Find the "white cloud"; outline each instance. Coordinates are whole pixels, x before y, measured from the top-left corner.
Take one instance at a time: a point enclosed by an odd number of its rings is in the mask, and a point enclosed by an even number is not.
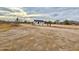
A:
[[[8,7],[0,7],[0,16],[23,16],[27,15],[26,12],[23,11],[23,9],[16,7],[18,8],[12,7],[14,8]]]
[[[0,20],[15,20],[17,16],[18,17],[35,17],[42,16],[46,16],[48,15],[41,13],[43,14],[36,13],[38,14],[27,14],[27,11],[24,11],[23,8],[17,7],[18,8],[12,7],[0,7]],[[28,19],[31,20],[33,19]],[[23,19],[22,18],[22,20],[23,20]]]
[[[20,16],[24,17],[25,16],[29,17],[34,16],[48,16],[45,14],[29,14],[28,16],[27,12],[25,12],[22,8],[18,7],[20,8],[16,7],[18,8],[14,7],[0,7],[0,16]]]
[[[27,13],[27,17],[33,17],[44,16],[48,16],[48,14],[30,14],[28,15]]]

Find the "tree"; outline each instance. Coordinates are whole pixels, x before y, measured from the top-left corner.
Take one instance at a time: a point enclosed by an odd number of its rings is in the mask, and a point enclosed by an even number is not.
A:
[[[25,23],[27,23],[26,19],[24,22]]]
[[[17,24],[19,20],[17,17],[16,20]]]
[[[18,23],[19,19],[17,17],[14,24],[16,26],[18,26],[19,22]]]
[[[70,21],[68,20],[64,20],[63,23],[67,25],[70,25]]]
[[[49,24],[51,27],[52,21],[48,21],[47,23],[47,27]]]
[[[59,20],[55,20],[54,23],[55,24],[59,24],[61,22]]]

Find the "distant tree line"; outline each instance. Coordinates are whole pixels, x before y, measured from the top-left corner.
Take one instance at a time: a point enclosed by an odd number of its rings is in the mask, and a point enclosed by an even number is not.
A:
[[[45,24],[47,24],[47,26],[51,26],[51,24],[56,24],[69,25],[79,25],[79,21],[75,21],[69,20],[65,19],[67,20],[59,21],[61,20],[49,21],[45,21]],[[13,22],[9,21],[0,20],[0,23],[13,23],[17,25],[20,23],[33,24],[33,22],[30,22],[26,20],[22,22],[18,20],[20,19],[16,18],[14,22],[12,21]]]
[[[53,24],[57,24],[68,25],[79,25],[79,22],[77,21],[67,20],[59,21],[61,20],[57,20],[53,21],[47,21],[46,24],[51,24],[49,25]]]

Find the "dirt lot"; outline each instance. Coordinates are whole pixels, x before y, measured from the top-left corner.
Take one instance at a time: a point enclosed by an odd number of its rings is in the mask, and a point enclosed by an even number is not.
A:
[[[59,28],[58,24],[56,27],[56,25],[51,27],[34,26],[25,24],[21,24],[21,25],[17,27],[13,27],[9,25],[3,26],[2,24],[0,27],[0,50],[3,51],[1,50],[8,51],[42,51],[40,50],[44,51],[48,51],[46,50],[53,51],[66,51],[79,50],[79,28],[78,30],[79,26],[73,26],[75,27],[70,26],[70,27],[68,26],[68,27],[66,26],[62,27],[61,25]],[[71,27],[72,29],[69,29]],[[76,29],[77,27],[77,31]]]

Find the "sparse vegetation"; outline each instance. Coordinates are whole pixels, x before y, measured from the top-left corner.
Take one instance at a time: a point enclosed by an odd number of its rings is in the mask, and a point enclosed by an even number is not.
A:
[[[56,24],[67,25],[79,25],[79,22],[78,21],[66,20],[61,21],[59,20],[54,20],[56,21],[52,22],[52,24]]]
[[[1,23],[0,26],[0,30],[1,32],[4,31],[2,32],[10,30],[13,26],[10,24],[5,23]]]
[[[50,25],[54,22],[50,21],[48,21],[44,23],[48,25],[46,26],[52,26]]]
[[[65,20],[64,19],[63,24],[68,25],[70,25],[71,24],[69,20]]]
[[[59,24],[61,22],[58,20],[56,20],[52,23],[55,24]]]

